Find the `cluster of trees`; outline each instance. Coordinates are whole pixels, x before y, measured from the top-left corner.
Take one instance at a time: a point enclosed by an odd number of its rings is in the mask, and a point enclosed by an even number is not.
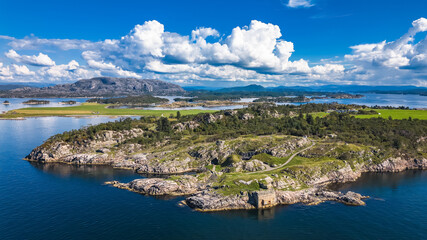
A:
[[[180,101],[183,102],[195,102],[214,101],[237,101],[241,99],[239,96],[229,95],[230,94],[222,95],[224,94],[214,95],[203,94],[201,95],[196,97],[184,98],[175,98],[174,100],[178,102]]]
[[[253,101],[256,102],[268,102],[285,103],[300,103],[307,102],[311,101],[311,99],[304,96],[288,97],[280,96],[282,97],[267,98],[269,97],[262,97],[255,100]]]
[[[24,104],[36,105],[41,104],[49,104],[50,102],[51,101],[43,100],[36,100],[33,99],[25,101],[22,103]]]
[[[370,108],[377,109],[396,109],[409,110],[409,107],[401,106],[397,107],[389,106],[380,106],[376,105]]]
[[[168,100],[164,98],[155,97],[150,95],[143,95],[139,96],[132,96],[113,98],[93,98],[86,101],[88,102],[106,104],[111,104],[130,105],[139,105],[141,106],[153,104],[166,103],[168,102]]]
[[[361,109],[362,110],[358,110],[357,114],[362,115],[373,115],[378,114],[378,112],[374,110],[370,109],[369,110],[365,110]]]

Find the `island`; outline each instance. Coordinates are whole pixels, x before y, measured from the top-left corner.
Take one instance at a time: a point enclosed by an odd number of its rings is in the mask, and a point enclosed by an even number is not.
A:
[[[11,103],[7,100],[6,99],[3,103],[3,105],[9,105]]]
[[[165,103],[169,102],[169,100],[164,98],[151,96],[152,95],[141,95],[139,96],[129,96],[125,97],[107,98],[94,98],[87,100],[87,102],[92,103],[108,104],[112,104],[120,106],[148,106],[152,105]]]
[[[328,189],[329,184],[355,181],[365,172],[397,172],[409,169],[427,169],[427,120],[404,116],[400,119],[373,117],[362,114],[356,116],[340,110],[356,107],[339,104],[308,104],[300,106],[288,105],[276,106],[269,104],[253,104],[246,108],[188,115],[183,115],[179,112],[170,117],[145,116],[138,119],[127,118],[67,132],[53,136],[40,146],[32,150],[25,160],[43,163],[62,163],[80,165],[108,165],[116,168],[129,169],[149,177],[126,182],[111,181],[106,183],[114,187],[146,195],[157,196],[185,196],[185,204],[198,211],[218,211],[223,210],[267,208],[281,204],[316,204],[326,201],[335,201],[350,205],[365,205],[363,199],[369,197],[353,192],[339,192]],[[387,111],[407,111],[411,110],[387,109]]]
[[[73,105],[77,103],[77,102],[73,100],[70,100],[66,101],[61,101],[60,104],[67,105]]]
[[[33,99],[25,101],[24,100],[23,104],[30,105],[40,105],[49,104],[50,102],[51,101],[43,100],[36,100]]]

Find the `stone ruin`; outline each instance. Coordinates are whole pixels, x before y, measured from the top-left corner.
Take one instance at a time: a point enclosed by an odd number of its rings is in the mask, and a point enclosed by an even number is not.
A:
[[[269,208],[274,206],[277,205],[277,200],[275,192],[271,190],[267,190],[269,191],[256,191],[249,194],[250,198],[250,202],[258,209]]]

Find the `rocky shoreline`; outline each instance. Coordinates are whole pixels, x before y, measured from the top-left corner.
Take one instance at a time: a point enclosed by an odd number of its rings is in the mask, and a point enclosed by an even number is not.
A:
[[[93,154],[84,153],[72,154],[78,151],[87,150],[88,146],[72,147],[66,144],[58,143],[49,149],[41,146],[33,150],[31,154],[27,156],[26,160],[50,163],[61,163],[81,165],[108,165],[116,168],[131,169],[138,173],[163,175],[164,174],[177,176],[173,179],[161,178],[150,178],[136,179],[128,183],[122,183],[115,181],[105,183],[123,189],[145,195],[156,196],[187,196],[185,201],[188,206],[199,211],[214,211],[261,208],[269,208],[277,205],[301,203],[306,204],[316,204],[326,201],[334,201],[349,205],[364,205],[363,199],[368,197],[352,192],[343,193],[329,190],[325,187],[332,183],[344,183],[357,180],[363,172],[398,172],[410,169],[427,169],[427,160],[423,158],[419,159],[407,159],[400,157],[387,159],[379,164],[360,164],[352,168],[347,164],[324,175],[313,175],[305,182],[306,186],[298,191],[298,184],[292,179],[280,177],[273,180],[275,173],[257,182],[261,188],[256,191],[242,191],[237,194],[226,195],[218,193],[218,189],[227,188],[227,186],[214,186],[215,180],[225,173],[207,169],[201,165],[197,167],[189,167],[194,165],[193,160],[187,159],[162,163],[150,160],[161,157],[161,155],[136,154],[129,156],[117,154],[113,158],[107,147],[118,143],[130,136],[139,136],[143,131],[133,130],[120,133],[105,132],[98,137],[98,141],[88,143],[91,148],[98,148]],[[193,154],[205,160],[211,158],[212,152],[204,151]],[[203,172],[205,176],[201,177],[195,175],[175,175],[186,172]],[[294,146],[305,146],[309,142],[299,139]],[[242,171],[249,171],[256,172],[265,168],[243,168]],[[285,191],[279,189],[291,186],[297,186],[296,189]],[[258,203],[255,199],[262,199],[264,203]],[[241,181],[248,185],[252,183]],[[227,152],[226,148],[221,150]]]
[[[350,173],[348,168],[341,169],[323,179],[316,179],[314,185],[306,189],[294,191],[284,191],[271,189],[249,192],[240,192],[239,194],[226,196],[215,192],[206,179],[200,180],[193,176],[185,176],[178,182],[161,178],[153,178],[137,179],[127,183],[122,183],[115,181],[105,183],[115,187],[145,195],[154,196],[168,195],[171,196],[187,196],[185,202],[190,208],[203,212],[233,210],[269,208],[279,205],[287,205],[299,203],[310,205],[316,205],[326,201],[333,201],[352,206],[361,206],[366,204],[363,200],[370,197],[350,191],[345,193],[329,190],[326,185],[333,183],[343,183],[356,181],[363,172],[399,172],[412,169],[427,169],[427,159],[416,160],[418,159],[404,160],[400,158],[395,159],[390,159],[380,164],[368,166],[364,166],[360,171]],[[258,204],[256,198],[268,199],[268,204]]]

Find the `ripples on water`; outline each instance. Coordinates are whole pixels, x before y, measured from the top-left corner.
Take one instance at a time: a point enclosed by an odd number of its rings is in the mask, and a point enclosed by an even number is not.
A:
[[[111,118],[74,118],[47,117],[43,118],[31,118],[24,121],[0,121],[0,239],[191,239],[323,239],[327,238],[348,239],[427,239],[427,171],[410,171],[394,174],[366,174],[356,183],[334,186],[340,190],[352,190],[372,197],[366,200],[367,206],[351,207],[332,202],[323,203],[318,206],[306,206],[302,205],[282,206],[264,210],[236,211],[209,213],[200,213],[176,204],[184,198],[152,198],[104,185],[104,181],[115,180],[126,182],[141,177],[131,171],[113,169],[106,166],[78,166],[58,164],[35,164],[21,159],[33,149],[54,134],[92,124],[109,121]]]

